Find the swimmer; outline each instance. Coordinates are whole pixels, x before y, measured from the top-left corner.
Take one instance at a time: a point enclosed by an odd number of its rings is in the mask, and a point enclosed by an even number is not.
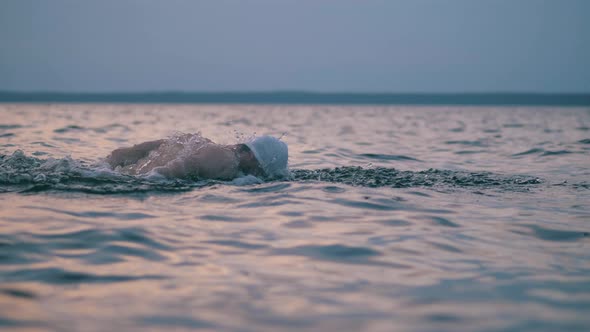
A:
[[[144,142],[131,147],[115,149],[106,159],[107,163],[114,169],[130,175],[140,175],[155,172],[169,178],[230,180],[241,176],[248,175],[270,179],[282,178],[287,176],[288,149],[285,143],[272,136],[260,136],[242,144],[226,145],[217,144],[197,134],[181,134],[168,139]]]

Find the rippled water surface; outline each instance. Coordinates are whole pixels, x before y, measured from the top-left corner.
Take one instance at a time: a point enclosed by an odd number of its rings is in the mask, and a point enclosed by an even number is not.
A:
[[[590,112],[588,108],[521,108],[195,105],[0,105],[0,329],[47,331],[144,331],[155,330],[268,331],[590,331]],[[219,143],[234,143],[255,133],[281,136],[289,144],[291,179],[260,184],[243,178],[232,182],[166,181],[120,175],[105,168],[102,158],[115,148],[172,135],[175,131],[199,132]]]

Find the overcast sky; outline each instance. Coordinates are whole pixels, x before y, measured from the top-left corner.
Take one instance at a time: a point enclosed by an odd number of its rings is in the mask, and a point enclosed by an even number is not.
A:
[[[590,0],[406,0],[234,0],[179,1],[71,0],[0,0],[0,90],[37,91],[236,91],[295,90],[361,92],[472,92],[501,91],[524,92],[590,92]]]

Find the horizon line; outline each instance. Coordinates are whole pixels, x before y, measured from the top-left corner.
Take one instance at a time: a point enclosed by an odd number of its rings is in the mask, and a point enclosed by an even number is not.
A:
[[[344,90],[336,91],[296,89],[279,89],[257,90],[192,90],[172,89],[150,90],[132,90],[110,91],[106,90],[102,91],[76,91],[72,90],[68,91],[60,90],[20,90],[0,89],[0,93],[21,94],[151,94],[168,93],[211,94],[259,94],[280,93],[313,94],[361,94],[365,95],[370,94],[403,95],[440,95],[491,94],[515,94],[538,95],[590,95],[590,90],[585,92],[577,91],[540,91],[526,90],[510,91],[506,90],[468,91],[443,91],[439,92],[431,91],[348,91]]]

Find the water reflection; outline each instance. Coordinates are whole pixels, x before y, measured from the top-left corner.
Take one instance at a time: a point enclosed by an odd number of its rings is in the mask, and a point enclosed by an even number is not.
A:
[[[67,187],[0,193],[0,326],[27,330],[236,330],[259,331],[294,330],[448,331],[497,330],[586,330],[590,325],[586,312],[590,309],[588,199],[587,130],[575,130],[590,122],[590,113],[581,109],[526,109],[299,106],[89,105],[2,105],[0,134],[12,133],[2,138],[0,154],[9,155],[19,147],[31,161],[57,158],[45,180],[61,177]],[[165,136],[175,130],[199,132],[221,143],[233,143],[238,135],[252,133],[264,127],[272,134],[287,133],[295,179],[249,186],[213,182],[206,185],[146,183],[106,173],[73,176],[62,168],[74,162],[81,163],[76,170],[87,168],[115,147]],[[573,153],[544,153],[567,150]]]

